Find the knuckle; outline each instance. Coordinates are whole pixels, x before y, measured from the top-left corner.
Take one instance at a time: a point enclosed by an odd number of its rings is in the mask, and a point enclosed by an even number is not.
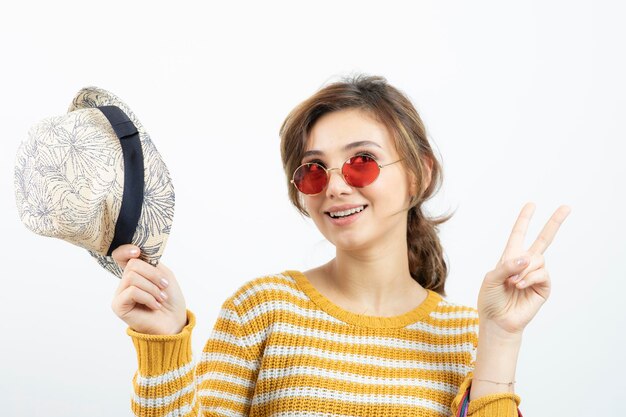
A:
[[[130,282],[131,270],[129,269],[124,269],[123,273],[122,274],[122,278],[121,278],[119,287],[121,288],[123,286],[128,286]]]
[[[135,286],[131,286],[130,288],[129,286],[129,291],[131,298],[137,301],[141,300],[143,298],[143,294],[144,292],[139,288]]]
[[[137,295],[139,291],[139,290],[137,287],[133,286],[129,286],[128,291],[130,297],[134,299]]]
[[[138,273],[136,271],[132,270],[128,272],[128,281],[130,286],[133,286],[137,287],[139,283],[140,279],[140,277]]]
[[[138,264],[139,260],[136,258],[132,258],[128,260],[127,265],[127,269],[128,267],[135,268]]]
[[[124,281],[124,279],[129,283],[133,282],[134,277],[137,275],[136,271],[130,268],[126,268],[123,272],[122,278]]]

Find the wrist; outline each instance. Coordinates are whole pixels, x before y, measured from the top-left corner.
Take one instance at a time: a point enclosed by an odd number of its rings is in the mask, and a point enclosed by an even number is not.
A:
[[[514,385],[517,361],[521,345],[521,333],[512,334],[493,327],[485,323],[480,325],[475,365],[473,372],[473,380],[470,395],[470,400],[491,394],[514,392]]]
[[[492,321],[487,320],[479,322],[479,340],[489,340],[490,344],[503,345],[517,345],[521,344],[523,332],[510,332],[503,329]]]

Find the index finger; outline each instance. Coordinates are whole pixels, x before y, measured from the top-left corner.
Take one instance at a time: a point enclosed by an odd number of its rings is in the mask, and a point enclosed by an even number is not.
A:
[[[530,220],[535,210],[535,206],[534,203],[526,203],[522,209],[514,225],[510,236],[508,240],[501,258],[501,261],[507,259],[512,256],[516,256],[523,251],[523,243]]]
[[[122,281],[128,281],[131,274],[136,274],[160,288],[164,288],[167,286],[163,279],[163,274],[155,267],[140,259],[132,258],[127,263]],[[129,285],[121,283],[116,292],[118,294]]]
[[[560,227],[571,211],[570,207],[566,205],[562,205],[556,210],[546,224],[529,250],[532,253],[539,253],[543,254],[547,248],[548,248]]]

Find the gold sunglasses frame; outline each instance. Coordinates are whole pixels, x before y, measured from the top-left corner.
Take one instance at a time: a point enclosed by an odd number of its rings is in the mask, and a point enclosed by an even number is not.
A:
[[[377,179],[380,174],[380,170],[385,167],[394,164],[403,160],[404,158],[386,164],[382,164],[376,163],[379,168],[379,172],[375,179],[371,183],[361,187],[354,186],[348,183],[345,178],[343,174],[342,169],[349,160],[355,157],[361,155],[355,155],[350,157],[344,161],[341,167],[330,168],[326,168],[320,164],[316,162],[310,162],[304,163],[298,166],[294,171],[292,175],[290,182],[300,193],[311,196],[317,195],[321,193],[325,190],[328,185],[330,181],[330,171],[335,170],[339,170],[339,172],[344,181],[349,187],[362,188],[373,183]],[[299,169],[306,165],[317,165],[325,171],[327,176],[327,182],[323,189],[319,192],[314,194],[307,194],[300,191],[295,183],[295,174]]]

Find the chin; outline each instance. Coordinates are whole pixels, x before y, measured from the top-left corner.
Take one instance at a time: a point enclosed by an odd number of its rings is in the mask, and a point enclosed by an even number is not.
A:
[[[367,247],[372,241],[359,233],[345,233],[340,236],[335,235],[333,236],[326,236],[327,240],[333,244],[338,250],[348,251],[352,251],[361,249]]]

